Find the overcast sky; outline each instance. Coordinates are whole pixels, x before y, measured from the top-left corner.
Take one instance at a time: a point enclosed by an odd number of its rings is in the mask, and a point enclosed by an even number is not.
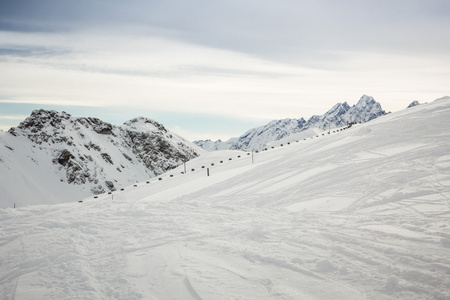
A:
[[[224,139],[240,135],[250,128],[263,125],[273,119],[309,117],[315,114],[322,114],[338,102],[356,103],[363,94],[373,96],[387,112],[403,109],[412,101],[427,102],[450,94],[450,0],[313,0],[229,0],[225,1],[205,0],[144,0],[140,1],[98,0],[0,0],[0,129],[6,130],[11,126],[15,126],[35,109],[41,108],[65,111],[75,116],[93,116],[118,125],[134,117],[143,116],[153,119],[189,139]]]

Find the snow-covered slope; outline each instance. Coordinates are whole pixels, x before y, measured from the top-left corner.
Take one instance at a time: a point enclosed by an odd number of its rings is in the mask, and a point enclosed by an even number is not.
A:
[[[207,153],[187,163],[187,174],[181,175],[182,166],[151,180],[127,187],[123,190],[88,198],[81,202],[0,210],[0,295],[6,299],[318,299],[450,299],[450,118],[450,97],[399,112],[341,131],[252,154],[238,151],[219,151]]]
[[[386,114],[379,103],[369,96],[363,95],[360,99],[357,104],[350,107],[346,102],[337,104],[322,116],[314,115],[307,122],[304,118],[296,119],[290,119],[274,120],[263,126],[252,129],[248,131],[238,138],[232,138],[227,141],[223,141],[219,140],[214,142],[210,140],[202,140],[193,142],[198,146],[208,151],[224,150],[228,149],[235,150],[260,150],[269,145],[270,142],[278,141],[296,133],[311,129],[322,131],[346,126],[350,123],[359,123],[369,121]]]
[[[31,204],[45,204],[67,202],[81,199],[93,193],[95,194],[118,189],[122,186],[141,181],[154,177],[183,163],[184,157],[188,160],[198,156],[203,150],[166,129],[159,123],[142,117],[131,120],[120,126],[115,126],[95,118],[76,118],[64,112],[37,110],[17,127],[6,132],[0,131],[0,186],[1,192],[0,207],[10,207]]]

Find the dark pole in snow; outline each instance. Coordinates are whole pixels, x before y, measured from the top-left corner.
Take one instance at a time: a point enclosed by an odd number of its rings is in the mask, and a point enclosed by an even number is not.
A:
[[[210,176],[209,173],[209,168],[207,168],[207,176],[209,177]]]

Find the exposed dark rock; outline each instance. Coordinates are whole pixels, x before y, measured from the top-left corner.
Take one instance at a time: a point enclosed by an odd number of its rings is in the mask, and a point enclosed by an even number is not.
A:
[[[61,153],[58,157],[57,160],[58,163],[64,166],[66,166],[70,160],[75,158],[71,153],[71,152],[65,149]]]
[[[128,154],[122,153],[125,158],[129,161],[132,162],[133,161],[132,158],[127,155]]]
[[[83,125],[87,128],[91,127],[96,133],[106,135],[112,135],[113,125],[109,123],[104,122],[97,118],[92,118],[90,117],[86,118],[80,118],[76,121]]]
[[[409,108],[414,107],[420,105],[420,103],[416,100],[412,102],[406,107]]]
[[[95,195],[101,194],[106,192],[105,191],[105,190],[103,186],[99,185],[98,185],[96,186],[95,186],[91,188],[91,192]]]
[[[107,162],[111,164],[113,164],[113,162],[110,155],[106,153],[101,153],[102,158]]]
[[[8,132],[14,136],[18,136],[17,135],[15,131],[15,128],[13,127],[9,129]]]
[[[97,151],[101,151],[101,147],[97,145],[94,143],[90,142],[89,144],[85,144],[84,147],[86,147],[89,151],[91,148]]]
[[[113,182],[111,181],[105,181],[105,184],[107,188],[111,191],[115,191],[116,190]]]

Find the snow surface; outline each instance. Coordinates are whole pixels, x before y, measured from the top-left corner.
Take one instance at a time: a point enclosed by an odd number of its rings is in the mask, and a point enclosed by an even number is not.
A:
[[[0,294],[3,299],[450,299],[450,121],[450,97],[432,103],[384,116],[346,130],[304,140],[254,154],[236,151],[220,151],[207,153],[187,163],[184,175],[184,165],[152,180],[127,187],[123,190],[88,198],[81,202],[0,209]]]

